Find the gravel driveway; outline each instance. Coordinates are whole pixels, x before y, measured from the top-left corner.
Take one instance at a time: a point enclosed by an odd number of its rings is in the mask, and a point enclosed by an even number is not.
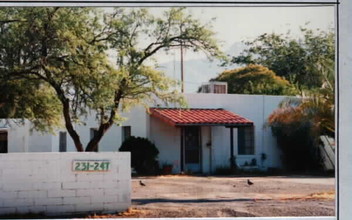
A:
[[[208,177],[186,176],[160,176],[158,177],[145,177],[133,178],[132,183],[132,202],[131,217],[216,217],[251,216],[331,216],[335,215],[335,202],[334,198],[335,178],[319,177],[293,176],[263,177]],[[249,178],[254,184],[250,186],[246,183]],[[147,186],[140,186],[140,180]]]

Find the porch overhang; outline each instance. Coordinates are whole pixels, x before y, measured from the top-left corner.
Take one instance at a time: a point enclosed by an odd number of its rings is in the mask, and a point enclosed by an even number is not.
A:
[[[187,109],[183,108],[150,108],[151,116],[158,118],[172,126],[178,127],[187,126],[219,126],[232,127],[253,126],[254,123],[252,121],[232,112],[222,109],[215,109],[195,108],[191,108]]]
[[[181,133],[180,157],[181,165],[181,171],[185,171],[186,157],[185,159],[186,149],[185,151],[187,138],[184,137],[187,129],[191,126],[224,126],[230,130],[230,162],[231,167],[235,167],[234,154],[234,144],[233,129],[236,127],[247,127],[254,126],[254,123],[252,121],[232,112],[222,109],[215,109],[193,108],[188,109],[172,108],[150,108],[151,116],[159,119],[172,126],[176,127],[180,127]]]

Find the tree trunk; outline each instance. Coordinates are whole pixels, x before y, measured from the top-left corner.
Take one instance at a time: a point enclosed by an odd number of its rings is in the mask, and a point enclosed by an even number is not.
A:
[[[89,142],[85,150],[85,151],[89,152],[96,151],[98,144],[106,132],[112,125],[114,123],[110,124],[108,121],[107,123],[100,125],[100,126],[97,133],[96,134]]]
[[[111,111],[110,116],[108,122],[100,124],[98,131],[95,136],[91,139],[86,148],[85,151],[95,151],[97,148],[98,144],[104,135],[110,128],[114,123],[114,119],[119,106],[120,100],[122,96],[122,94],[121,90],[120,90],[115,93],[115,105],[113,109]]]
[[[64,120],[65,120],[65,126],[69,134],[73,140],[77,151],[79,152],[83,152],[84,150],[83,146],[80,140],[80,137],[73,127],[70,115],[70,104],[69,99],[66,98],[63,91],[61,89],[55,82],[49,79],[48,80],[48,81],[55,90],[58,96],[58,97],[62,104]]]
[[[63,112],[65,121],[65,125],[67,130],[74,142],[76,148],[78,152],[83,152],[84,150],[82,143],[81,143],[79,135],[77,133],[73,127],[70,117],[69,108],[69,101],[66,99],[67,100],[63,101]]]

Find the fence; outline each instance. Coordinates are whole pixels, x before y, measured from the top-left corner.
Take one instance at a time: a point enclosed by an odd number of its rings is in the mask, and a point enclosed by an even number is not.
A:
[[[54,215],[87,212],[113,212],[126,210],[131,204],[131,180],[130,153],[122,152],[87,153],[77,152],[68,152],[66,153],[18,153],[0,154],[0,215],[12,214],[41,213],[49,215]]]

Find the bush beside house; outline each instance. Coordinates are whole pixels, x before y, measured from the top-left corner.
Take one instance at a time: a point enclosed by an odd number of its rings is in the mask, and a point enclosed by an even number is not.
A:
[[[159,165],[156,159],[159,153],[159,152],[155,145],[151,141],[146,138],[138,137],[131,136],[123,142],[119,150],[120,151],[124,151],[131,152],[131,165],[136,171],[139,174],[147,175],[156,174],[159,172]]]
[[[274,135],[277,139],[278,146],[282,151],[282,160],[287,171],[305,171],[322,170],[322,160],[318,145],[318,135],[314,131],[312,121],[305,119],[297,108],[291,107],[287,107],[285,108],[281,108],[273,112],[269,119],[269,125],[271,128]]]

